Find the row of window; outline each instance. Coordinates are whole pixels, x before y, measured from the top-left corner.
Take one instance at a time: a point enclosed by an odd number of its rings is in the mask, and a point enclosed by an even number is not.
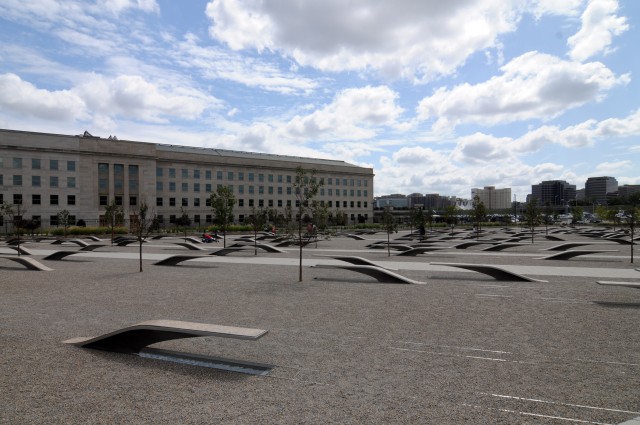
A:
[[[292,184],[293,177],[290,175],[280,175],[246,172],[247,181],[255,181],[262,182],[275,183],[273,182]],[[362,179],[330,178],[319,178],[323,185],[330,185],[343,186],[360,187],[362,186],[367,187],[369,182],[365,179],[361,180]],[[180,175],[182,179],[187,179],[192,176],[194,180],[202,177],[201,170],[197,169],[191,170],[192,174],[190,176],[190,170],[182,167]],[[245,181],[245,173],[241,171],[226,171],[226,181],[232,181],[236,180],[241,181]],[[176,168],[167,168],[167,178],[176,178]],[[156,167],[156,177],[161,178],[165,176],[164,167]],[[213,170],[205,170],[204,177],[207,180],[211,180],[213,175]],[[216,180],[224,180],[224,171],[216,171]]]
[[[41,194],[31,194],[31,205],[42,205],[43,200]],[[61,205],[60,201],[61,197],[58,195],[51,194],[53,195],[49,195],[49,205]],[[23,194],[13,194],[13,205],[23,205]],[[72,206],[76,205],[76,195],[66,195],[66,205]],[[4,195],[0,194],[0,203],[4,202],[3,201],[3,196]]]
[[[31,170],[38,170],[45,169],[44,167],[45,161],[38,158],[31,158]],[[63,161],[55,159],[49,159],[48,162],[48,170],[64,170],[60,166]],[[21,169],[25,166],[23,158],[19,157],[12,157],[12,169]],[[66,160],[66,171],[71,172],[76,172],[76,161],[72,160]],[[0,168],[3,168],[3,158],[0,158]]]
[[[257,207],[279,208],[288,207],[293,207],[292,200],[276,200],[270,199],[266,201],[266,205],[264,199],[257,199]],[[335,201],[335,206],[336,208],[340,208],[341,204],[343,208],[368,208],[368,201],[341,201]],[[180,206],[185,207],[190,207],[189,198],[183,197],[180,200]],[[332,208],[334,207],[333,200],[326,201],[320,200],[320,205]],[[156,197],[156,206],[160,207],[165,206],[165,199],[161,197]],[[168,206],[173,207],[178,206],[177,202],[177,198],[172,197],[168,199]],[[201,207],[201,198],[193,198],[191,206],[196,207]],[[248,207],[255,207],[256,203],[254,199],[248,199],[246,203]],[[238,207],[242,208],[245,207],[245,199],[240,198],[238,200]],[[211,207],[211,203],[210,198],[205,198],[205,207]],[[299,207],[299,200],[295,200],[295,208]]]
[[[202,223],[201,215],[195,214],[193,217],[193,223],[197,224]],[[207,214],[205,217],[205,223],[209,224],[213,222],[213,215]],[[169,216],[169,223],[172,224],[177,221],[178,216],[173,214]],[[245,215],[241,214],[238,217],[238,223],[245,223]],[[164,224],[165,220],[163,215],[157,215],[157,219],[159,223]],[[365,222],[368,218],[368,214],[364,214],[362,217],[359,213],[357,218],[364,218]],[[356,214],[350,214],[351,221],[355,222],[356,218]]]
[[[42,187],[43,180],[42,176],[36,175],[31,175],[31,187]],[[48,183],[49,187],[54,188],[61,187],[60,182],[60,178],[57,176],[49,176]],[[13,186],[23,186],[23,175],[12,175],[12,182]],[[76,188],[76,177],[68,176],[66,179],[66,188]],[[0,186],[4,186],[4,179],[2,174],[0,174]]]
[[[267,185],[265,193],[265,186],[257,186],[257,193],[262,194],[266,193],[271,195],[275,194],[282,195],[286,192],[286,195],[292,195],[292,187],[288,187],[284,188],[280,186],[275,188]],[[368,190],[354,189],[339,189],[335,188],[335,196],[368,197]],[[227,185],[233,194],[237,190],[238,194],[245,194],[245,185]],[[320,188],[319,192],[319,196],[334,196],[334,189],[330,188]],[[156,184],[156,192],[163,192],[165,187],[163,182],[159,181]],[[175,182],[168,182],[168,192],[175,192],[177,187]],[[248,195],[256,193],[256,186],[248,185],[246,187]],[[200,193],[202,187],[200,183],[193,183],[193,192]],[[183,182],[180,187],[182,192],[189,192],[189,183]],[[212,192],[212,184],[204,184],[204,192],[208,193]],[[222,184],[218,184],[217,188],[222,187]]]

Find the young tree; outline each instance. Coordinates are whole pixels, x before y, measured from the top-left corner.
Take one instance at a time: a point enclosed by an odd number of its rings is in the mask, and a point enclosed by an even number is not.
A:
[[[124,218],[124,211],[122,206],[116,204],[115,198],[105,208],[104,218],[107,226],[111,232],[111,245],[113,245],[114,236],[115,232],[115,227],[122,225]]]
[[[578,222],[583,220],[584,215],[584,211],[582,207],[578,206],[574,206],[571,211],[572,215],[572,221],[573,223]]]
[[[211,206],[216,222],[221,225],[223,232],[223,247],[226,247],[226,233],[228,224],[233,222],[233,209],[236,199],[230,188],[226,186],[219,186],[216,192],[211,193],[210,196]]]
[[[537,206],[537,199],[532,199],[526,203],[526,207],[524,215],[525,221],[531,233],[531,239],[532,245],[534,242],[535,226],[540,223],[540,210]]]
[[[416,229],[418,229],[420,236],[420,240],[424,239],[426,232],[425,228],[426,222],[426,218],[423,209],[414,207],[412,209],[410,217],[412,226],[415,226]]]
[[[384,207],[382,221],[383,227],[387,234],[387,244],[388,256],[391,256],[390,245],[390,237],[391,233],[397,233],[397,223],[392,213],[391,207],[388,205]]]
[[[18,256],[20,256],[21,236],[21,229],[25,223],[23,216],[26,212],[26,209],[20,204],[9,204],[3,202],[2,207],[2,214],[6,217],[10,218],[16,233],[17,237],[17,246]]]
[[[186,243],[187,234],[189,229],[189,227],[191,224],[191,220],[189,216],[185,210],[181,207],[181,216],[176,219],[175,223],[180,227],[181,227],[184,233],[184,238]]]
[[[262,208],[258,208],[252,207],[252,214],[246,219],[251,225],[254,232],[254,250],[255,250],[254,254],[257,256],[258,251],[257,250],[257,234],[258,230],[263,228],[267,221],[268,212]]]
[[[479,239],[480,232],[481,230],[481,226],[482,222],[486,219],[486,209],[484,203],[480,199],[478,195],[475,195],[473,199],[471,213],[474,224],[476,228],[476,239]]]
[[[457,224],[459,210],[457,206],[454,204],[455,205],[450,205],[445,208],[444,212],[444,216],[446,223],[450,225],[451,229],[451,234],[453,237],[453,229],[455,224]]]
[[[302,274],[303,232],[303,221],[306,212],[310,210],[313,201],[323,183],[321,180],[316,179],[315,175],[316,173],[315,169],[308,171],[299,166],[296,170],[295,180],[292,185],[292,192],[295,194],[297,207],[298,209],[296,218],[298,222],[299,261],[299,282],[302,282]]]
[[[548,225],[552,223],[553,221],[553,209],[550,203],[551,202],[546,202],[544,212],[545,236],[546,235],[548,235]]]
[[[58,224],[63,226],[63,235],[65,239],[67,236],[67,231],[69,227],[71,224],[70,216],[70,212],[68,210],[64,209],[64,210],[58,212],[57,215]]]
[[[634,239],[635,235],[635,228],[640,220],[640,193],[637,192],[629,196],[628,201],[628,206],[625,211],[625,219],[629,225],[631,240],[630,251],[631,259],[631,263],[635,262],[634,261],[634,247],[635,243]]]
[[[425,219],[428,224],[429,224],[429,229],[431,232],[434,219],[434,213],[432,209],[430,208],[428,208],[425,212]]]
[[[133,221],[131,225],[132,231],[135,234],[139,244],[139,271],[143,272],[142,252],[143,252],[142,248],[145,240],[153,230],[159,227],[159,224],[155,213],[149,210],[149,207],[145,200],[141,200],[137,210],[134,214]]]

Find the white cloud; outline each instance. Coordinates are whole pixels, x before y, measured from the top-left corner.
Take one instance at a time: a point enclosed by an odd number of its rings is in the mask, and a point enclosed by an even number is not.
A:
[[[591,0],[581,17],[582,25],[579,31],[568,39],[568,44],[571,49],[569,55],[573,60],[584,61],[599,53],[609,53],[613,36],[619,35],[628,30],[629,26],[626,21],[626,17],[619,17],[615,14],[618,10],[618,0]]]
[[[580,13],[579,12],[585,0],[564,0],[560,1],[556,0],[532,0],[528,6],[531,11],[538,19],[545,15],[552,15],[575,16]]]
[[[6,112],[18,116],[29,116],[46,120],[54,120],[69,121],[86,118],[86,105],[81,97],[69,90],[50,91],[39,89],[30,83],[23,80],[15,74],[1,74],[0,79],[0,108]]]
[[[467,83],[459,85],[451,89],[440,88],[431,96],[424,98],[418,105],[418,117],[423,120],[436,118],[434,129],[451,128],[463,123],[476,123],[486,125],[492,125],[532,119],[548,119],[558,116],[567,110],[602,98],[605,91],[619,84],[626,84],[629,80],[628,74],[617,78],[610,69],[600,62],[582,63],[565,61],[553,56],[536,52],[530,52],[512,60],[501,68],[504,74],[492,78],[485,82],[473,85]]]
[[[253,2],[242,0],[213,0],[208,4],[206,12],[211,21],[210,34],[235,50],[250,49],[273,51],[295,59],[298,64],[328,71],[363,70],[373,69],[390,78],[402,77],[425,81],[442,74],[450,74],[472,54],[494,46],[498,35],[513,31],[520,17],[518,8],[510,2],[491,0],[457,0],[445,2],[437,0],[403,0],[385,2],[326,0],[322,2]]]
[[[397,93],[385,86],[372,87],[368,86],[363,88],[345,90],[337,94],[333,102],[321,109],[315,111],[308,115],[294,117],[286,127],[285,132],[291,137],[305,139],[331,139],[355,140],[373,137],[377,127],[394,125],[403,111],[396,103]]]
[[[632,167],[633,165],[632,161],[628,160],[621,160],[623,161],[607,162],[603,162],[596,165],[596,170],[601,173],[608,174],[617,174],[624,170]]]
[[[201,116],[205,109],[219,106],[219,102],[215,98],[187,87],[161,87],[138,76],[122,75],[113,79],[97,76],[92,80],[80,85],[74,89],[86,102],[94,112],[113,117],[122,116],[141,119],[153,122],[159,122],[170,116],[183,119],[193,120]]]

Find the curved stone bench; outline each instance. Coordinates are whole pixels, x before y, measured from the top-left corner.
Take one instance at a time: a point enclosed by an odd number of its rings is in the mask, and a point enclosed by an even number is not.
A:
[[[33,255],[33,253],[27,249],[21,246],[9,246],[9,248],[14,250],[18,252],[22,255]]]
[[[330,258],[342,261],[355,265],[364,265],[377,267],[389,270],[398,270],[393,268],[382,266],[374,262],[362,257],[354,256],[334,255],[330,255],[314,254],[314,256]]]
[[[532,244],[521,243],[517,242],[504,242],[484,249],[481,251],[501,251],[508,248],[522,246],[527,246]]]
[[[600,285],[609,286],[616,286],[627,287],[631,288],[640,289],[640,282],[629,282],[609,281],[597,281],[596,283]]]
[[[419,254],[436,251],[448,248],[448,247],[425,246],[420,246],[422,247],[415,247],[408,250],[404,250],[395,255],[397,256],[415,256]]]
[[[465,249],[469,247],[475,246],[483,244],[488,244],[495,245],[499,243],[497,242],[493,242],[481,241],[483,242],[478,241],[475,241],[471,242],[466,242],[459,244],[453,246],[453,248],[460,249]]]
[[[566,243],[565,243],[548,248],[547,251],[565,251],[571,248],[595,244],[592,242],[568,242]]]
[[[64,251],[56,251],[53,253],[45,257],[43,257],[43,260],[59,261],[68,256],[70,256],[78,253],[81,251],[68,251],[62,250]]]
[[[317,265],[311,267],[318,268],[336,268],[349,270],[368,275],[374,278],[381,283],[408,284],[425,284],[425,282],[416,281],[402,276],[387,269],[376,266],[366,265]]]
[[[500,281],[517,281],[536,282],[545,283],[549,281],[536,279],[515,273],[499,267],[495,266],[480,264],[454,263],[443,263],[431,262],[430,265],[446,266],[465,269],[485,274],[490,276]]]
[[[20,256],[7,256],[1,255],[0,259],[4,259],[19,263],[21,265],[30,270],[41,271],[51,271],[54,270],[44,265],[37,261],[32,258]]]
[[[620,252],[617,250],[569,250],[565,251],[561,251],[555,254],[546,257],[538,258],[536,259],[543,260],[568,260],[574,257],[584,255],[604,253],[611,252]]]
[[[256,340],[267,334],[266,330],[169,320],[153,320],[140,323],[127,327],[93,338],[78,337],[63,341],[67,344],[71,344],[81,347],[135,355],[155,359],[215,368],[254,374],[266,374],[273,366],[254,363],[241,362],[213,357],[152,348],[147,348],[148,345],[170,340],[206,336],[210,336],[248,340]]]
[[[167,266],[176,266],[180,263],[186,261],[194,259],[203,258],[209,258],[209,255],[173,255],[171,256],[152,264],[156,265]]]
[[[207,255],[223,256],[227,255],[231,253],[245,250],[245,248],[241,247],[226,247],[228,248],[223,248],[213,252]]]
[[[195,244],[188,242],[174,242],[174,244],[179,246],[184,247],[190,250],[204,250],[204,248],[195,245]]]

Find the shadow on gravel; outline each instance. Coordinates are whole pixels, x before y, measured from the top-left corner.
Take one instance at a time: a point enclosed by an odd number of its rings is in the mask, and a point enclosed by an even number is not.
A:
[[[614,302],[598,301],[594,301],[595,304],[610,308],[633,308],[637,309],[640,308],[640,303],[632,303]]]

